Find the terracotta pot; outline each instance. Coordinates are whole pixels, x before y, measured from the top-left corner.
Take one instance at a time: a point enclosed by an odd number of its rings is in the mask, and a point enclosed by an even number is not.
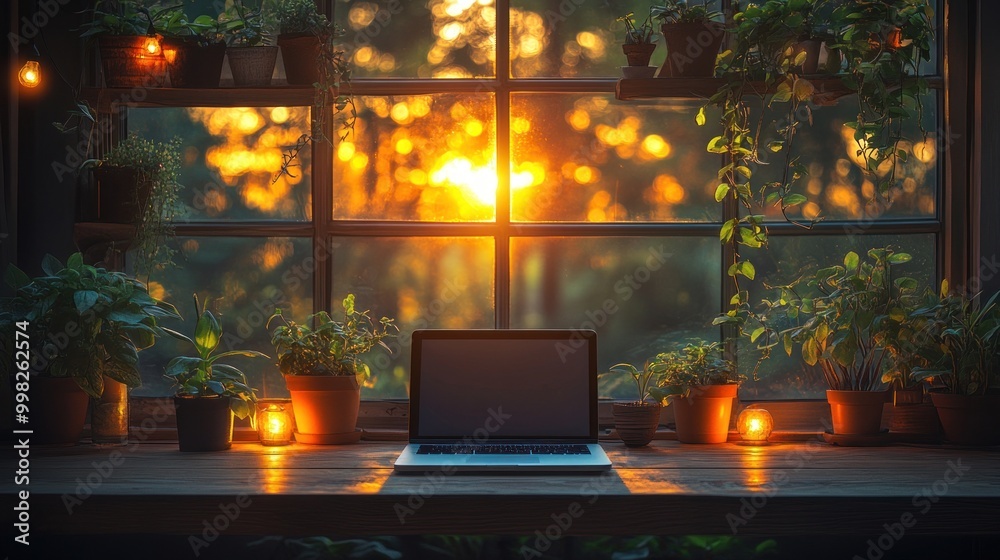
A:
[[[227,52],[230,67],[232,71],[234,83],[237,87],[264,87],[270,85],[276,61],[278,50],[278,46],[255,46],[251,47],[228,47]]]
[[[229,397],[194,397],[174,396],[179,447],[181,452],[219,451],[231,448],[234,419]]]
[[[98,399],[92,399],[91,416],[91,437],[93,442],[99,444],[113,444],[124,445],[128,444],[129,426],[128,387],[124,384],[104,375],[102,396]]]
[[[85,423],[89,401],[89,396],[78,384],[73,377],[55,377],[33,376],[30,382],[30,428],[33,432],[30,438],[32,443],[45,444],[70,445],[76,444],[79,440]],[[24,425],[18,425],[17,429],[23,429]]]
[[[144,36],[117,36],[103,35],[98,38],[98,45],[106,87],[160,87],[164,85],[167,73],[166,61],[161,52],[151,56],[144,48],[149,38]]]
[[[217,43],[203,46],[193,41],[187,41],[174,38],[169,38],[163,40],[163,52],[168,64],[170,74],[171,86],[177,88],[218,88],[221,77],[221,73],[226,51],[225,43]]]
[[[793,62],[798,57],[800,53],[805,52],[805,59],[801,65],[795,68],[800,73],[804,75],[816,74],[818,72],[819,58],[822,45],[822,40],[809,39],[811,40],[800,41],[794,45],[792,57]]]
[[[616,430],[623,443],[628,447],[641,447],[646,445],[653,439],[659,422],[662,406],[657,403],[638,404],[634,403],[613,403],[613,412]]]
[[[931,393],[930,397],[937,411],[946,439],[953,443],[963,445],[993,445],[1000,444],[1000,394],[980,395],[959,395],[939,393]]]
[[[729,430],[733,400],[737,396],[738,384],[695,386],[688,397],[673,399],[671,406],[673,406],[678,440],[684,443],[723,443],[727,441]]]
[[[279,35],[277,39],[278,45],[281,49],[282,60],[284,65],[287,83],[291,85],[311,85],[319,81],[318,61],[320,46],[320,40],[314,35]]]
[[[643,67],[648,66],[652,55],[656,47],[656,43],[650,43],[646,44],[622,44],[623,51],[626,56],[629,66],[636,66]]]
[[[106,223],[136,224],[141,222],[151,194],[151,182],[142,179],[136,168],[101,166],[93,170],[94,195],[91,199],[96,200],[96,206],[81,211],[85,214],[85,221],[90,221]]]
[[[881,426],[883,406],[889,400],[889,393],[885,391],[855,391],[827,390],[827,399],[830,404],[834,433],[845,435],[873,435],[881,432]]]
[[[712,77],[714,74],[716,59],[725,34],[725,27],[716,21],[707,23],[683,23],[663,24],[661,28],[667,46],[667,56],[659,73],[658,77]]]
[[[356,376],[285,375],[285,380],[291,396],[297,431],[303,434],[318,435],[349,434],[355,432],[360,402],[360,386]]]

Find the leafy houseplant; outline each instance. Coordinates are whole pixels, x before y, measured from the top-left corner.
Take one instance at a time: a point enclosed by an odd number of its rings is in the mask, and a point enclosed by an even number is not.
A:
[[[864,259],[852,251],[847,253],[842,264],[823,268],[789,285],[777,287],[779,298],[765,302],[772,312],[777,312],[797,323],[779,333],[768,332],[766,336],[782,343],[789,356],[795,344],[800,346],[803,359],[809,365],[819,364],[830,389],[826,394],[831,404],[835,433],[873,435],[880,431],[882,406],[887,399],[882,380],[893,354],[901,347],[900,336],[908,313],[916,302],[917,280],[894,273],[893,267],[911,261],[911,256],[886,247],[870,249]],[[858,415],[847,415],[853,409]]]
[[[990,389],[991,384],[1000,383],[1000,293],[995,293],[983,302],[983,296],[949,291],[947,282],[943,282],[939,296],[929,298],[913,315],[923,320],[930,353],[926,354],[928,365],[913,368],[913,379],[920,381],[938,381],[944,385],[944,392],[931,392],[931,398],[937,410],[947,438],[954,443],[971,444],[1000,444],[1000,395]]]
[[[921,61],[930,61],[930,49],[934,31],[934,13],[927,0],[890,0],[882,2],[845,2],[832,11],[832,24],[839,30],[831,46],[841,53],[846,63],[846,76],[842,79],[848,88],[857,93],[858,105],[857,120],[844,125],[853,129],[857,156],[864,161],[864,174],[875,184],[878,196],[887,197],[897,182],[896,173],[898,163],[905,163],[912,154],[903,143],[902,123],[915,118],[919,126],[922,115],[921,96],[928,92],[926,80],[917,76]]]
[[[708,9],[704,0],[699,6],[691,6],[684,0],[665,0],[664,4],[652,6],[650,16],[661,21],[661,30],[665,40],[667,49],[666,60],[657,75],[661,77],[710,77],[714,74],[716,59],[725,35],[725,27],[718,20],[722,14]]]
[[[737,372],[736,365],[722,356],[723,344],[716,342],[693,341],[679,350],[660,354],[655,359],[659,373],[657,387],[651,390],[652,394],[673,404],[678,440],[685,443],[722,443],[727,440],[733,401],[737,395],[738,385],[745,377]]]
[[[37,376],[31,378],[33,441],[53,443],[75,443],[79,438],[86,414],[88,397],[100,398],[107,378],[132,387],[139,386],[138,352],[153,345],[156,336],[162,334],[157,322],[160,318],[177,316],[173,307],[150,296],[144,283],[122,273],[86,265],[81,254],[77,253],[70,256],[65,266],[50,254],[42,260],[43,276],[31,279],[13,264],[7,268],[5,279],[15,293],[3,301],[0,310],[0,332],[6,356],[15,357],[15,348],[25,350],[16,340],[21,338],[16,332],[27,333],[31,354],[18,352],[18,362],[25,362],[19,371],[27,371],[29,363]],[[2,367],[6,370],[12,362],[4,359]]]
[[[275,347],[280,371],[285,375],[286,384],[291,394],[298,432],[296,440],[306,443],[341,443],[357,439],[356,423],[360,402],[360,385],[370,374],[370,368],[363,356],[378,347],[390,351],[384,340],[398,331],[392,319],[383,317],[377,323],[369,316],[369,312],[356,310],[354,294],[350,294],[342,301],[344,321],[337,321],[324,311],[309,316],[303,324],[288,320],[279,308],[267,323],[279,318],[282,323],[272,331],[272,343]]]
[[[158,87],[164,85],[167,70],[159,40],[155,35],[155,25],[174,8],[156,8],[154,2],[141,0],[120,0],[116,2],[95,3],[90,20],[82,26],[81,38],[97,37],[98,45],[105,82],[108,87]]]
[[[177,182],[181,164],[180,151],[180,140],[176,138],[165,143],[147,139],[132,134],[109,150],[100,160],[88,160],[83,166],[93,169],[96,190],[92,197],[99,202],[93,213],[98,221],[131,224],[136,227],[131,246],[135,256],[135,271],[148,277],[154,271],[171,265],[174,252],[165,241],[173,236],[172,221],[181,209],[178,201],[180,186]]]
[[[610,372],[626,373],[632,377],[636,385],[638,400],[631,402],[613,404],[613,412],[615,420],[616,430],[626,446],[631,447],[641,447],[646,445],[653,439],[659,422],[662,406],[659,401],[651,400],[651,385],[658,375],[662,373],[664,364],[657,357],[646,361],[642,371],[629,363],[618,363],[609,368]]]
[[[257,87],[270,85],[278,51],[278,47],[270,44],[270,31],[265,21],[262,4],[255,9],[250,8],[241,0],[237,0],[225,16],[235,23],[229,27],[227,35],[227,53],[235,85],[245,87]]]
[[[343,114],[345,110],[350,110],[342,122],[342,139],[347,137],[353,129],[356,118],[356,109],[352,95],[342,95],[343,86],[350,83],[351,73],[350,59],[338,40],[345,32],[318,12],[314,0],[283,0],[274,8],[279,30],[277,41],[280,48],[288,85],[313,85],[316,93],[312,111],[313,117],[312,132],[302,135],[283,157],[282,165],[274,180],[289,172],[300,151],[312,141],[330,141],[325,135],[327,114],[331,104],[336,114]]]
[[[624,23],[626,28],[625,41],[622,47],[628,62],[628,66],[622,68],[623,75],[627,78],[642,78],[653,77],[656,68],[649,66],[650,59],[656,47],[656,35],[653,31],[651,19],[651,14],[641,23],[637,24],[634,20],[634,13],[630,13],[616,19]]]
[[[178,388],[174,401],[177,412],[178,439],[181,451],[215,451],[227,449],[231,446],[234,414],[241,419],[249,418],[253,426],[255,419],[254,414],[255,390],[250,387],[244,373],[236,367],[218,362],[222,358],[237,356],[268,358],[265,354],[256,351],[234,350],[214,354],[222,338],[223,331],[221,325],[208,308],[208,300],[201,308],[196,294],[193,299],[199,315],[192,338],[176,331],[164,328],[168,334],[191,345],[196,351],[197,356],[179,356],[169,360],[164,373]]]

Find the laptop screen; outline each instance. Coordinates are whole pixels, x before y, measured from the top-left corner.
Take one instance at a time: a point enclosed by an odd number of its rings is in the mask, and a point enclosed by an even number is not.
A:
[[[479,442],[518,439],[551,440],[596,440],[597,428],[596,332],[583,330],[419,330],[414,332],[411,359],[411,406],[410,439],[435,439]]]

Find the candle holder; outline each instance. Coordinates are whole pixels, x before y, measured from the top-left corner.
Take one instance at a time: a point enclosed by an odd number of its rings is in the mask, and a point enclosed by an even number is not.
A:
[[[748,445],[767,445],[769,436],[771,435],[773,428],[773,419],[770,413],[766,409],[749,407],[743,410],[739,415],[737,419],[737,428],[742,439],[742,443]]]
[[[292,423],[288,413],[283,406],[276,404],[269,404],[263,409],[259,411],[257,423],[259,439],[262,445],[269,446],[281,446],[290,444],[292,433]]]

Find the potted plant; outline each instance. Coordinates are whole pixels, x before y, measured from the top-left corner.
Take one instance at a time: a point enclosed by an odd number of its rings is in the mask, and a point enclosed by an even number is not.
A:
[[[881,431],[883,404],[890,399],[882,380],[894,346],[899,344],[898,333],[915,298],[916,280],[897,274],[892,267],[911,261],[911,256],[886,247],[869,250],[864,260],[852,250],[846,254],[843,264],[820,269],[790,285],[778,287],[779,297],[766,303],[772,311],[778,311],[797,324],[779,333],[786,352],[790,355],[794,344],[800,346],[803,359],[810,365],[819,364],[829,387],[827,398],[831,408],[835,435],[877,436]]]
[[[876,193],[886,197],[897,181],[897,164],[914,155],[908,142],[904,142],[903,123],[911,120],[921,126],[922,97],[928,90],[926,80],[918,78],[921,61],[930,61],[930,50],[935,28],[934,13],[927,0],[888,0],[880,2],[847,2],[839,4],[832,12],[830,20],[835,32],[830,46],[840,53],[846,65],[843,83],[858,95],[858,112],[855,120],[844,125],[853,128],[857,154],[864,160],[863,172],[876,186]]]
[[[229,28],[227,36],[227,55],[233,76],[234,84],[238,87],[258,87],[270,85],[276,61],[278,50],[277,46],[269,44],[270,36],[265,24],[262,5],[253,10],[240,0],[234,3],[228,16],[237,23]]]
[[[733,402],[737,395],[739,383],[746,377],[737,372],[735,364],[722,356],[723,346],[718,342],[709,343],[698,340],[689,343],[680,350],[657,355],[657,359],[661,364],[657,369],[661,370],[656,387],[650,390],[654,396],[668,401],[673,406],[678,440],[684,443],[724,443],[728,437]]]
[[[995,390],[1000,370],[1000,292],[994,294],[984,301],[981,294],[970,295],[960,292],[950,292],[947,283],[943,281],[940,294],[934,301],[916,311],[915,315],[926,320],[929,326],[926,331],[932,348],[938,352],[937,359],[932,359],[928,366],[913,368],[913,379],[939,382],[944,391],[931,392],[930,396],[935,406],[946,437],[953,443],[971,445],[990,445],[1000,443],[1000,394]]]
[[[288,85],[312,85],[320,80],[318,61],[323,48],[328,48],[337,33],[336,27],[324,15],[319,13],[313,0],[285,0],[277,4],[275,15],[279,25],[278,45],[281,49]]]
[[[91,12],[91,19],[82,26],[81,39],[96,36],[104,78],[107,87],[159,87],[164,85],[167,69],[159,39],[155,34],[155,24],[173,8],[151,10],[143,0],[120,0],[116,2],[96,3]]]
[[[255,390],[250,387],[244,373],[236,367],[218,362],[221,358],[236,356],[268,358],[258,351],[232,350],[214,354],[222,338],[223,332],[220,324],[208,308],[208,300],[202,308],[195,293],[194,297],[195,309],[199,315],[192,338],[170,329],[163,329],[168,334],[191,345],[196,351],[197,356],[178,356],[168,362],[164,373],[178,388],[174,398],[178,439],[180,451],[219,451],[231,448],[234,415],[242,419],[250,418],[251,426],[255,425]]]
[[[278,318],[281,322],[272,332],[272,342],[276,350],[279,368],[290,392],[297,429],[296,440],[305,443],[333,444],[357,441],[359,434],[356,430],[361,385],[370,374],[370,369],[362,357],[377,347],[390,351],[384,340],[398,330],[391,319],[383,317],[377,323],[370,318],[368,311],[358,311],[355,307],[355,297],[350,293],[343,301],[344,321],[335,321],[325,310],[309,316],[302,325],[286,318],[280,309],[276,310],[267,323]]]
[[[50,254],[42,260],[43,276],[31,279],[13,264],[8,267],[4,278],[15,293],[0,304],[0,332],[7,358],[0,365],[8,374],[15,357],[18,364],[16,381],[30,384],[30,427],[33,431],[32,443],[73,444],[78,440],[84,424],[89,397],[100,399],[107,379],[133,387],[139,387],[138,352],[153,345],[156,336],[162,334],[158,322],[162,317],[177,317],[173,307],[150,296],[145,284],[125,274],[85,265],[81,253],[70,255],[65,266]],[[34,374],[27,380],[26,372],[30,369]]]
[[[624,16],[617,18],[617,21],[624,22],[626,28],[625,41],[622,47],[627,59],[628,65],[622,67],[623,77],[628,78],[652,78],[657,68],[649,66],[650,59],[656,47],[656,36],[653,31],[652,24],[652,13],[638,26],[634,20],[634,13],[630,12]]]
[[[684,0],[665,0],[664,4],[651,7],[651,16],[662,21],[661,30],[665,40],[667,51],[666,60],[657,75],[661,77],[710,77],[714,75],[716,59],[725,34],[725,26],[716,20],[722,16],[721,12],[710,11],[704,0],[701,5],[691,6]]]
[[[662,354],[646,361],[642,371],[629,363],[619,363],[609,367],[609,372],[625,373],[631,376],[636,384],[638,400],[631,402],[614,402],[613,407],[616,431],[625,445],[629,447],[641,447],[647,445],[653,438],[659,423],[662,407],[661,403],[650,399],[651,384],[657,376],[663,372],[665,364],[661,359]]]
[[[172,220],[179,214],[180,206],[178,202],[180,186],[177,182],[181,163],[179,138],[168,142],[158,142],[131,134],[108,151],[101,159],[84,161],[83,167],[93,169],[93,191],[86,196],[97,203],[85,213],[85,220],[129,224],[135,227],[131,245],[135,256],[135,271],[148,276],[154,270],[171,265],[174,251],[164,242],[173,236]]]
[[[226,52],[225,36],[227,32],[241,23],[237,20],[229,20],[222,16],[216,18],[206,15],[199,15],[193,20],[189,20],[187,15],[179,9],[175,9],[155,24],[157,31],[163,35],[163,50],[169,69],[172,88],[218,88]]]

